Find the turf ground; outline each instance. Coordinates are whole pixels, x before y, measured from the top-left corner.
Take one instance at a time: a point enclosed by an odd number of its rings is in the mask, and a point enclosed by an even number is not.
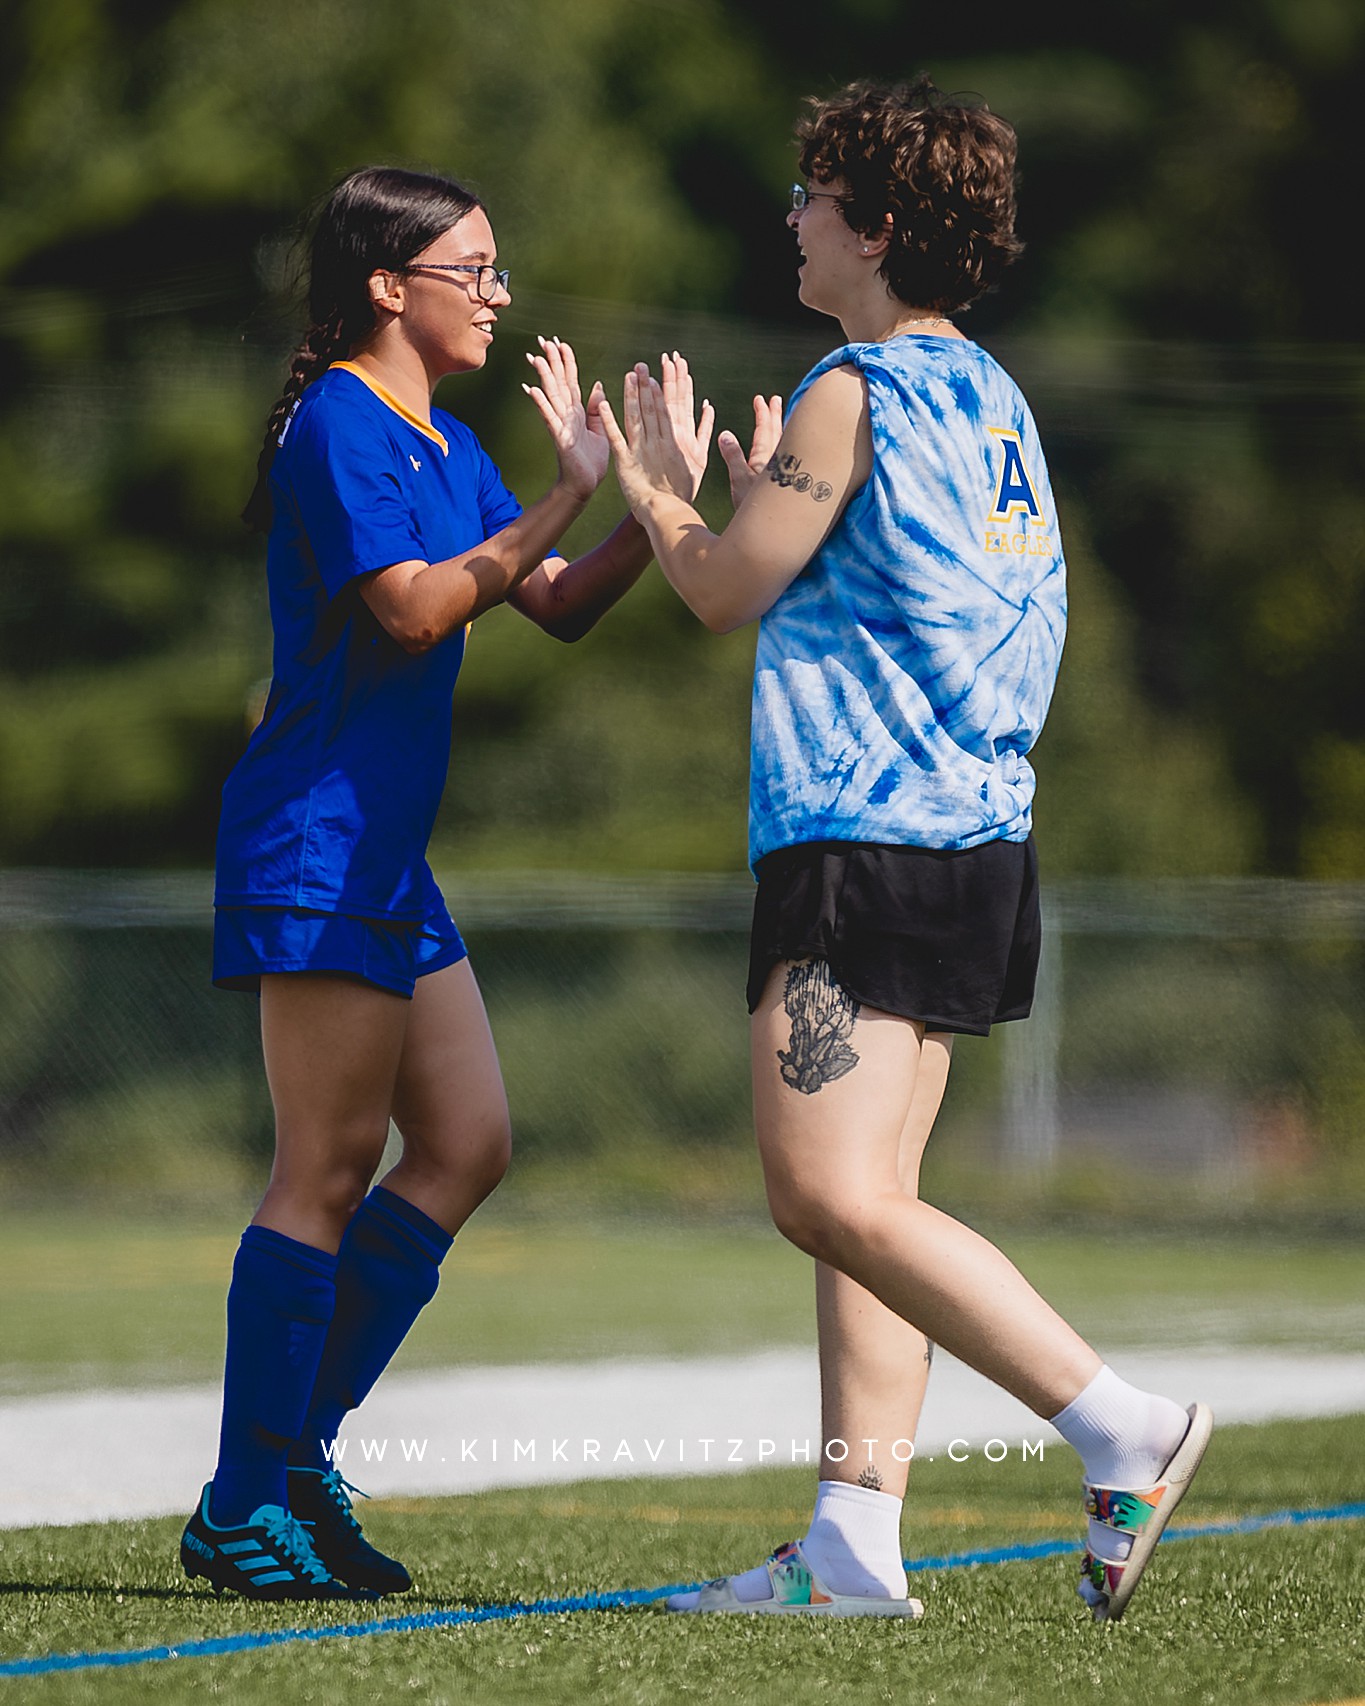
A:
[[[445,1626],[116,1668],[0,1679],[0,1693],[45,1703],[221,1698],[286,1706],[295,1701],[570,1702],[905,1700],[940,1703],[1207,1702],[1211,1706],[1311,1706],[1365,1695],[1365,1525],[1359,1519],[1166,1544],[1128,1619],[1111,1631],[1094,1629],[1071,1599],[1074,1556],[929,1570],[914,1578],[928,1616],[914,1629],[670,1618],[648,1607],[448,1625],[451,1612],[685,1582],[751,1563],[803,1526],[810,1491],[799,1468],[708,1479],[614,1482],[367,1507],[374,1537],[421,1563],[418,1591],[358,1616],[439,1617]],[[730,1350],[810,1341],[810,1266],[770,1231],[621,1224],[569,1232],[485,1216],[464,1233],[441,1292],[401,1355],[404,1366]],[[64,1216],[0,1220],[0,1382],[8,1393],[213,1380],[221,1367],[222,1302],[238,1226]],[[1103,1346],[1181,1343],[1357,1350],[1365,1334],[1365,1291],[1354,1246],[1155,1238],[1118,1239],[1004,1234],[1002,1241],[1030,1277]],[[214,1600],[184,1584],[175,1562],[178,1520],[0,1533],[0,1646],[4,1657],[133,1649],[283,1630],[328,1619]],[[1365,1499],[1365,1419],[1222,1429],[1180,1525],[1205,1526],[1284,1509],[1319,1509]],[[1075,1464],[1061,1451],[1044,1464],[918,1463],[905,1543],[920,1558],[1078,1538]]]
[[[0,1680],[0,1693],[36,1703],[166,1701],[219,1697],[243,1706],[301,1701],[503,1703],[730,1701],[767,1703],[916,1701],[926,1705],[1059,1706],[1133,1700],[1214,1706],[1312,1706],[1365,1693],[1365,1524],[1359,1518],[1212,1538],[1167,1539],[1123,1624],[1096,1628],[1072,1596],[1075,1554],[961,1567],[940,1564],[911,1578],[927,1614],[917,1626],[671,1617],[651,1607],[544,1615],[283,1644],[256,1650]],[[4,1657],[149,1648],[323,1624],[409,1617],[687,1581],[750,1563],[803,1525],[810,1488],[805,1472],[783,1468],[721,1478],[588,1484],[372,1507],[369,1532],[416,1563],[418,1587],[411,1595],[337,1616],[254,1606],[188,1588],[175,1566],[176,1520],[0,1533],[0,1645]],[[1060,1449],[1043,1462],[916,1464],[906,1539],[914,1557],[936,1557],[1078,1537],[1075,1461]],[[1346,1418],[1221,1430],[1176,1527],[1204,1527],[1289,1508],[1323,1507],[1361,1498],[1365,1423]]]
[[[721,1354],[754,1346],[810,1343],[813,1337],[811,1264],[769,1228],[678,1228],[630,1222],[568,1230],[518,1222],[483,1213],[465,1230],[445,1268],[443,1286],[399,1355],[403,1369],[647,1354]],[[241,1221],[192,1224],[73,1214],[0,1219],[0,1395],[105,1386],[132,1388],[215,1380],[221,1373],[224,1298]],[[1005,1231],[999,1241],[1039,1289],[1102,1348],[1153,1344],[1299,1347],[1356,1352],[1365,1340],[1365,1287],[1358,1245],[1184,1237],[1020,1235]]]

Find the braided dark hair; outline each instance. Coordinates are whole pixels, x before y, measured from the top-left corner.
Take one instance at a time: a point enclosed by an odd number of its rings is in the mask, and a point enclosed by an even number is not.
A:
[[[292,356],[285,388],[268,415],[254,490],[241,516],[248,526],[267,532],[273,520],[268,473],[285,427],[304,390],[336,360],[345,357],[377,329],[368,280],[376,270],[400,271],[440,236],[482,203],[472,191],[452,179],[394,168],[366,167],[349,175],[333,188],[314,224],[309,250],[308,327]]]
[[[991,289],[1024,248],[1014,231],[1016,138],[1011,125],[983,105],[944,95],[922,72],[909,84],[853,83],[826,101],[811,100],[812,112],[798,127],[801,171],[808,177],[843,180],[849,191],[840,211],[851,229],[871,238],[881,235],[891,214],[890,244],[880,270],[891,293],[903,302],[948,314],[963,309]]]

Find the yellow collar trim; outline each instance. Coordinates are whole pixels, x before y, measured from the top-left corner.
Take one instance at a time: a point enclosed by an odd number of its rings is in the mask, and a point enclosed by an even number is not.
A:
[[[443,455],[448,455],[449,447],[446,438],[433,426],[418,417],[356,363],[348,360],[335,361],[329,366],[351,373],[363,383],[384,403],[409,424],[441,448]]]

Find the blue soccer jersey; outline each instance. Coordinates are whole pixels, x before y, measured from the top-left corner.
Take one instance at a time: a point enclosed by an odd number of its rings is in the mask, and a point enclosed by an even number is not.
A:
[[[815,378],[836,365],[854,365],[867,383],[874,454],[873,474],[852,498],[823,546],[762,619],[757,649],[752,720],[750,861],[783,846],[830,839],[961,850],[995,839],[1024,840],[1030,831],[1034,776],[1026,756],[1042,727],[1057,675],[1066,620],[1065,571],[1052,495],[1036,429],[1021,392],[995,361],[973,342],[915,335],[839,348],[813,369],[792,398],[792,408]]]
[[[421,655],[408,655],[382,627],[359,594],[358,578],[398,562],[440,561],[470,549],[512,523],[521,510],[470,430],[440,410],[429,428],[348,363],[337,363],[305,391],[283,434],[269,477],[274,511],[267,566],[274,639],[273,678],[264,716],[225,786],[218,842],[216,905],[279,906],[394,920],[420,920],[440,899],[425,858],[449,763],[452,694],[464,653],[463,629]]]

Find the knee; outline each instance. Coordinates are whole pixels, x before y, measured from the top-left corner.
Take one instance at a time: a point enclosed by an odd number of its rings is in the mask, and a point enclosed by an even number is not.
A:
[[[475,1153],[471,1168],[471,1182],[478,1191],[481,1200],[491,1194],[503,1180],[509,1168],[512,1154],[512,1134],[509,1120],[503,1118],[485,1133],[484,1140]]]
[[[363,1161],[339,1162],[318,1176],[311,1186],[310,1193],[315,1209],[340,1231],[344,1229],[364,1200],[371,1186],[378,1161],[378,1155],[369,1155]]]
[[[768,1201],[775,1226],[782,1235],[805,1253],[817,1260],[835,1266],[840,1266],[840,1256],[847,1246],[853,1227],[853,1215],[843,1199],[788,1179],[776,1180],[769,1178],[767,1182]]]
[[[319,1248],[336,1249],[346,1229],[369,1190],[373,1169],[334,1168],[303,1173],[275,1168],[263,1200],[264,1223]]]
[[[510,1122],[504,1110],[489,1114],[474,1127],[462,1126],[457,1133],[412,1122],[402,1127],[404,1144],[403,1171],[422,1177],[431,1193],[457,1206],[460,1217],[468,1214],[495,1190],[509,1169],[512,1147]]]

